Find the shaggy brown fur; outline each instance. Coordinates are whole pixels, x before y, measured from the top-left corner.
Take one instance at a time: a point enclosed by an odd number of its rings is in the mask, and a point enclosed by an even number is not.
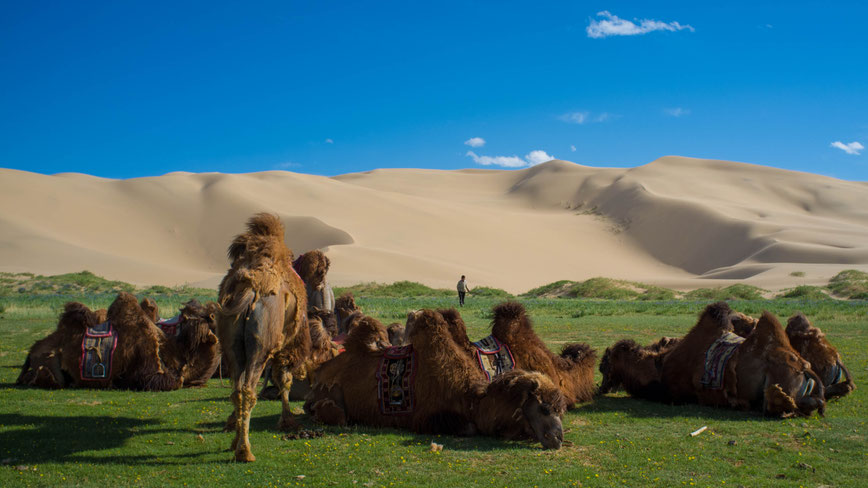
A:
[[[669,402],[669,394],[661,380],[662,361],[666,354],[677,343],[677,339],[664,337],[658,342],[643,348],[633,340],[625,339],[617,342],[606,350],[600,363],[599,369],[603,377],[598,393],[603,394],[618,390],[623,387],[631,396],[662,402]]]
[[[330,266],[330,260],[321,250],[314,250],[301,255],[294,261],[293,266],[304,282],[308,298],[308,306],[317,308],[333,312],[335,308],[335,298],[331,287],[326,280],[326,276]]]
[[[249,426],[250,414],[256,403],[255,387],[269,358],[273,360],[273,378],[281,390],[282,412],[278,427],[283,429],[298,427],[290,410],[288,392],[291,387],[293,371],[302,367],[310,349],[310,336],[307,330],[307,296],[303,282],[292,267],[292,253],[284,243],[284,227],[276,215],[262,213],[254,216],[247,222],[247,232],[237,235],[227,250],[231,266],[219,287],[219,302],[221,306],[217,322],[218,334],[232,373],[234,412],[227,421],[227,428],[236,432],[232,447],[237,461],[255,461],[249,442]]]
[[[387,332],[389,340],[392,346],[399,346],[404,345],[405,327],[399,323],[396,322],[391,324],[387,328]]]
[[[742,337],[746,338],[753,332],[759,320],[740,312],[734,312],[730,318],[733,328],[734,333]]]
[[[825,387],[826,400],[834,398],[845,396],[856,388],[849,370],[844,365],[835,347],[830,344],[825,335],[819,328],[813,326],[804,314],[798,313],[789,318],[786,329],[787,336],[792,346],[799,354],[803,358],[811,364],[811,368],[820,376]]]
[[[355,322],[361,318],[361,309],[356,304],[352,293],[348,292],[337,299],[335,303],[335,312],[337,317],[338,333],[340,335],[348,334],[350,329]]]
[[[216,314],[219,308],[216,302],[208,302],[204,305],[194,299],[189,301],[180,308],[180,333],[177,338],[168,338],[168,342],[174,342],[182,355],[192,359],[184,365],[184,386],[205,386],[208,379],[212,377],[219,366],[222,356],[216,334]]]
[[[449,331],[449,325],[440,313],[430,309],[412,313],[407,325],[408,341],[413,344],[417,359],[417,370],[415,381],[416,408],[409,415],[383,415],[379,410],[376,373],[384,352],[375,345],[387,339],[386,329],[375,319],[366,316],[350,333],[346,342],[346,352],[327,362],[315,374],[314,391],[305,404],[305,409],[321,422],[339,425],[352,423],[409,429],[418,432],[468,434],[478,431],[486,435],[526,436],[525,421],[530,427],[530,433],[548,447],[558,448],[563,437],[559,417],[563,410],[563,400],[556,388],[543,380],[514,378],[532,373],[519,372],[500,381],[493,387],[488,386],[481,371],[455,344]],[[490,387],[492,396],[484,405],[484,411],[479,408]]]
[[[163,391],[199,384],[210,376],[217,359],[216,337],[209,329],[208,323],[199,316],[184,317],[179,337],[168,337],[150,320],[156,309],[153,300],[143,300],[140,305],[132,294],[121,292],[108,310],[93,312],[81,303],[71,302],[66,305],[55,332],[33,345],[17,383],[58,389],[69,385],[93,388],[124,388],[140,390]],[[80,364],[82,339],[87,328],[101,323],[108,319],[118,334],[116,347],[112,362],[111,376],[104,380],[85,380],[81,378]]]
[[[718,390],[703,387],[701,381],[705,366],[705,354],[714,341],[733,329],[731,319],[733,312],[725,302],[720,302],[707,306],[697,323],[663,359],[662,378],[674,402],[695,401],[706,405],[729,406],[744,409],[755,408],[776,416],[808,415],[814,410],[824,411],[823,388],[819,378],[791,347],[782,327],[772,314],[764,312],[751,335],[740,345],[726,365],[722,388]]]
[[[509,346],[516,364],[516,368],[541,372],[550,378],[561,390],[570,409],[578,402],[586,402],[592,400],[594,393],[593,371],[596,360],[596,353],[588,344],[565,344],[560,356],[553,354],[542,341],[533,329],[532,323],[523,306],[517,302],[506,302],[495,307],[492,328],[492,335]]]

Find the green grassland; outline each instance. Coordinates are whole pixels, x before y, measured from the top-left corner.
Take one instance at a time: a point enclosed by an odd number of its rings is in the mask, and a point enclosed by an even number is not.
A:
[[[732,300],[732,308],[755,315],[766,308],[783,319],[800,309],[828,334],[853,374],[859,388],[848,397],[828,404],[825,418],[767,419],[757,414],[696,406],[670,406],[633,399],[621,394],[605,396],[568,412],[564,418],[566,444],[559,451],[545,451],[535,444],[495,439],[416,435],[408,432],[361,427],[335,428],[316,425],[305,414],[299,417],[307,429],[322,430],[322,436],[294,439],[275,429],[280,409],[279,401],[261,401],[252,413],[251,440],[257,463],[233,464],[228,448],[233,435],[220,430],[230,411],[228,381],[212,380],[207,387],[162,393],[78,390],[47,391],[13,386],[29,345],[52,330],[64,302],[75,299],[95,308],[108,306],[117,289],[84,287],[74,293],[20,291],[20,280],[0,297],[0,486],[118,485],[125,486],[199,486],[207,484],[241,486],[512,486],[772,486],[777,487],[862,486],[868,474],[868,445],[866,441],[868,361],[868,305],[865,301],[795,298]],[[588,341],[599,353],[620,338],[630,337],[642,342],[683,334],[713,297],[642,299],[634,296],[610,300],[524,297],[517,298],[529,309],[539,335],[557,352],[566,342]],[[379,285],[361,285],[352,289],[362,310],[386,323],[403,322],[410,309],[456,306],[454,294],[430,292],[413,283],[397,283],[388,294],[378,294]],[[488,335],[492,307],[508,296],[495,291],[470,296],[462,312],[472,340]],[[214,298],[213,290],[165,290],[149,293],[156,298],[162,315],[169,316],[189,297]],[[694,438],[687,435],[703,425],[709,429]],[[430,452],[431,441],[444,445],[442,452]]]

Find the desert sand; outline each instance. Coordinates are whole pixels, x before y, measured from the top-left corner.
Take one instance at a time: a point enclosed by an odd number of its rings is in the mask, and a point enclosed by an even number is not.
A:
[[[0,168],[0,271],[55,274],[88,270],[105,277],[140,284],[216,286],[228,267],[225,251],[233,235],[243,231],[246,218],[261,210],[278,214],[286,224],[286,240],[297,254],[318,248],[325,250],[333,262],[329,280],[336,285],[409,280],[451,289],[463,273],[471,286],[493,286],[517,293],[561,279],[582,280],[599,276],[640,281],[680,289],[721,286],[741,282],[776,290],[801,284],[824,284],[842,269],[868,270],[868,184],[742,163],[669,156],[635,168],[597,168],[556,160],[522,170],[457,170],[387,169],[330,177],[275,171],[249,174],[171,173],[163,176],[116,180],[71,173],[46,175]]]

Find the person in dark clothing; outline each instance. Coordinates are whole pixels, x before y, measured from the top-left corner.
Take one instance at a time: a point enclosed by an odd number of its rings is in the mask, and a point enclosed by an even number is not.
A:
[[[457,284],[457,288],[459,300],[459,305],[463,307],[465,300],[465,296],[467,292],[471,292],[465,281],[465,277],[463,274]]]

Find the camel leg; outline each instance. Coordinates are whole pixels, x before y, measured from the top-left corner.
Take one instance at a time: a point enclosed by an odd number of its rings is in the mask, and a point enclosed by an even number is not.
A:
[[[251,462],[256,460],[250,449],[249,428],[251,413],[257,401],[255,387],[264,368],[264,360],[256,361],[245,371],[240,376],[235,382],[235,388],[232,398],[236,413],[235,427],[236,435],[231,446],[234,452],[235,460],[241,462]]]
[[[291,411],[289,401],[289,394],[293,380],[292,374],[287,369],[284,365],[280,365],[274,364],[273,370],[276,382],[280,390],[280,396],[282,404],[282,410],[278,425],[278,430],[297,430],[300,426],[295,420]]]

